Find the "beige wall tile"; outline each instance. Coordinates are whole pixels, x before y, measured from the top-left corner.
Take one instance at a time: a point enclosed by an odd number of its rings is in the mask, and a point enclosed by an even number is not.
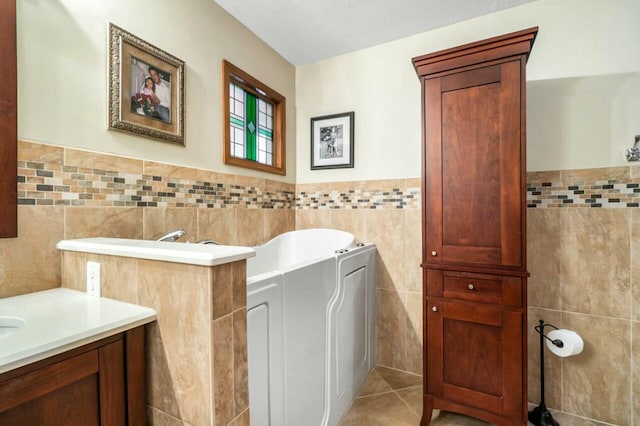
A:
[[[196,180],[202,182],[208,182],[212,184],[220,183],[225,184],[235,184],[236,179],[236,175],[223,173],[214,172],[209,170],[197,169],[196,172]]]
[[[283,191],[295,193],[295,184],[267,179],[265,182],[265,192],[269,192],[273,193]]]
[[[561,286],[562,261],[560,255],[563,249],[563,244],[567,236],[564,231],[563,224],[567,211],[566,209],[527,209],[527,266],[531,275],[528,281],[528,305],[553,309],[562,309]]]
[[[295,229],[295,211],[288,209],[263,209],[264,213],[264,222],[265,228],[264,232],[265,238],[265,242],[283,233],[291,231]]]
[[[62,269],[61,273],[62,277],[62,287],[68,288],[80,291],[86,291],[86,267],[87,255],[86,253],[66,251],[61,251],[62,261]]]
[[[581,182],[590,182],[604,180],[614,180],[625,181],[630,178],[630,169],[627,165],[622,167],[599,168],[572,170],[563,170],[561,173],[563,185],[571,185],[578,184]]]
[[[422,293],[405,292],[406,299],[405,308],[407,315],[407,335],[406,358],[406,371],[417,374],[423,374],[423,309],[423,300]]]
[[[185,423],[179,419],[168,414],[164,412],[149,406],[147,406],[147,423],[152,426],[189,426]]]
[[[634,179],[640,178],[640,165],[635,164],[635,165],[630,166],[630,170],[631,178]]]
[[[367,241],[365,215],[363,210],[345,209],[336,209],[334,210],[330,210],[330,220],[331,228],[345,231],[353,234],[357,241]]]
[[[563,225],[561,261],[562,265],[562,285],[561,289],[563,310],[568,311],[623,318],[630,318],[630,233],[630,214],[628,209],[591,209],[566,209]]]
[[[64,150],[62,147],[22,141],[18,141],[18,161],[27,161],[47,163],[60,164],[63,162]]]
[[[561,182],[562,180],[560,171],[539,171],[535,172],[527,172],[526,176],[527,184],[538,185],[544,182]]]
[[[145,326],[146,385],[147,403],[156,410],[177,418],[181,418],[181,409],[178,392],[174,389],[173,382],[173,376],[175,368],[169,364],[174,361],[174,356],[169,354],[168,343],[164,341],[162,332],[158,322],[154,322]],[[166,340],[171,341],[175,340],[173,337]]]
[[[144,161],[143,171],[145,175],[159,176],[163,177],[163,180],[174,179],[180,179],[197,180],[197,169],[163,163],[159,163],[151,161]]]
[[[177,241],[184,242],[197,240],[197,215],[198,213],[196,208],[144,208],[144,228],[143,239],[155,240],[170,232],[178,229],[182,229],[186,231],[186,235]]]
[[[366,235],[369,242],[376,244],[378,257],[377,262],[378,286],[385,289],[394,289],[398,291],[405,291],[405,282],[406,278],[405,267],[406,261],[404,235],[406,235],[405,218],[404,210],[395,209],[393,210],[369,210],[365,212],[366,228]]]
[[[630,321],[579,314],[562,313],[563,325],[581,335],[584,340],[584,349],[582,354],[562,360],[563,375],[563,411],[574,414],[618,425],[629,425],[631,421],[630,371],[631,367],[630,350]]]
[[[109,237],[143,239],[143,214],[142,209],[133,207],[132,208],[118,207],[65,207],[65,226],[64,239],[71,239],[93,237]]]
[[[415,178],[411,179],[404,179],[404,180],[403,186],[400,187],[404,189],[409,188],[421,188],[421,184],[422,184],[421,178]]]
[[[229,314],[233,311],[233,271],[232,264],[226,264],[213,267],[212,288],[212,318],[213,320]]]
[[[151,330],[147,345],[150,387],[148,404],[191,424],[211,424],[210,403],[212,399],[210,362],[211,358],[211,325],[209,276],[207,267],[143,260],[138,260],[138,300],[141,305],[155,308],[157,315],[157,321]]]
[[[539,320],[541,319],[560,328],[564,327],[561,312],[544,309],[528,307],[528,323],[527,327],[528,339],[528,402],[535,404],[537,406],[540,402],[540,352],[539,335],[533,328],[539,324]],[[561,370],[562,360],[548,351],[545,346],[545,401],[547,406],[553,409],[562,410],[562,374]],[[544,327],[547,333],[552,329]]]
[[[63,232],[64,212],[62,207],[48,206],[18,206],[18,238],[0,239],[0,297],[6,297],[59,287],[61,280],[61,254],[55,247],[56,243],[64,238]]]
[[[391,290],[377,289],[377,364],[405,371],[406,368],[407,325],[409,321],[402,302],[402,295],[395,291]]]
[[[640,322],[634,322],[632,324],[632,384],[633,418],[634,422],[640,422]]]
[[[324,191],[329,192],[334,191],[341,194],[351,191],[365,190],[367,183],[366,181],[346,181],[344,182],[332,182],[320,185],[317,189],[319,191]]]
[[[295,187],[296,194],[303,192],[307,193],[314,192],[316,187],[316,184],[296,184]]]
[[[236,185],[246,187],[252,187],[261,190],[265,190],[265,179],[253,177],[237,175],[236,178]]]
[[[212,326],[213,356],[213,371],[212,378],[215,421],[215,425],[226,425],[232,421],[235,416],[234,399],[235,395],[234,380],[234,364],[233,357],[234,353],[233,340],[233,318],[231,314],[213,321]]]
[[[404,237],[405,247],[405,252],[406,290],[416,292],[422,292],[422,268],[420,267],[422,260],[422,240],[421,217],[421,210],[405,209],[405,221],[406,225]]]
[[[138,287],[138,260],[133,258],[103,255],[87,254],[86,260],[101,263],[101,296],[135,304],[138,303],[137,291]],[[84,269],[83,277],[86,281],[86,265],[81,265],[81,269]]]
[[[329,209],[307,209],[305,210],[296,210],[295,214],[296,216],[296,229],[325,228],[331,228],[331,213]]]
[[[240,308],[245,307],[246,309],[246,297],[247,293],[246,274],[246,260],[242,260],[232,263],[233,283],[233,309],[234,311]]]
[[[365,181],[364,189],[368,191],[388,191],[394,189],[400,189],[404,188],[405,180],[403,179],[385,179],[383,180],[371,180]]]
[[[267,241],[264,230],[264,213],[263,209],[234,209],[236,216],[236,233],[235,242],[237,245],[248,246],[253,246],[257,244],[261,244]]]
[[[236,415],[249,408],[248,370],[247,351],[247,320],[246,309],[239,309],[233,313],[233,340],[234,354],[233,358],[234,362],[234,390],[235,412]]]
[[[235,209],[226,208],[224,209],[205,209],[197,209],[197,217],[198,223],[197,240],[207,239],[211,239],[218,242],[223,245],[237,245],[235,234],[236,232],[236,222]]]
[[[238,416],[234,421],[233,426],[250,426],[250,414],[249,409],[247,409]]]
[[[64,164],[68,166],[72,166],[91,169],[96,169],[112,171],[116,171],[122,173],[139,174],[143,174],[143,161],[135,159],[120,156],[110,155],[87,151],[65,148],[64,151]]]
[[[632,303],[632,319],[635,321],[640,321],[640,238],[640,209],[631,209],[631,250],[630,259],[632,259],[631,264],[631,281]]]

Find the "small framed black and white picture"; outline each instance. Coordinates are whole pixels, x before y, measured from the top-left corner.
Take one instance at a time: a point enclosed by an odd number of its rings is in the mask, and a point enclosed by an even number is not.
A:
[[[354,111],[350,112],[311,118],[311,169],[354,168]]]

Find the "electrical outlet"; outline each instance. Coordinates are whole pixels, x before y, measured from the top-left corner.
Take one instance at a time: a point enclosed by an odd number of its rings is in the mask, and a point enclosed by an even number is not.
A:
[[[86,277],[87,275],[87,294],[92,296],[101,297],[101,264],[97,262],[88,261],[87,264]]]

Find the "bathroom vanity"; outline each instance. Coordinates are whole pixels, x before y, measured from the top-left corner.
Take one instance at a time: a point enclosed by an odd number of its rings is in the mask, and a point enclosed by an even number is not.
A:
[[[525,66],[537,32],[537,27],[414,58],[413,62],[422,84],[423,112],[423,218],[424,370],[423,425],[429,425],[433,408],[467,414],[498,425],[525,425],[527,421],[526,303],[527,287],[526,249]]]
[[[80,292],[59,288],[0,300],[0,328],[6,329],[0,340],[0,425],[53,425],[66,424],[89,425],[146,425],[145,384],[144,325],[155,320],[155,312],[151,309],[103,298],[92,297]]]

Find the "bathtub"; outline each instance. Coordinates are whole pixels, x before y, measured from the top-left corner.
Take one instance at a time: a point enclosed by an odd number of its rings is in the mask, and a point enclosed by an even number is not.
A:
[[[375,246],[371,244],[354,245],[354,236],[346,232],[328,229],[311,229],[285,233],[256,248],[256,257],[247,260],[247,325],[250,413],[252,426],[335,426],[348,409],[369,372],[375,365]]]

